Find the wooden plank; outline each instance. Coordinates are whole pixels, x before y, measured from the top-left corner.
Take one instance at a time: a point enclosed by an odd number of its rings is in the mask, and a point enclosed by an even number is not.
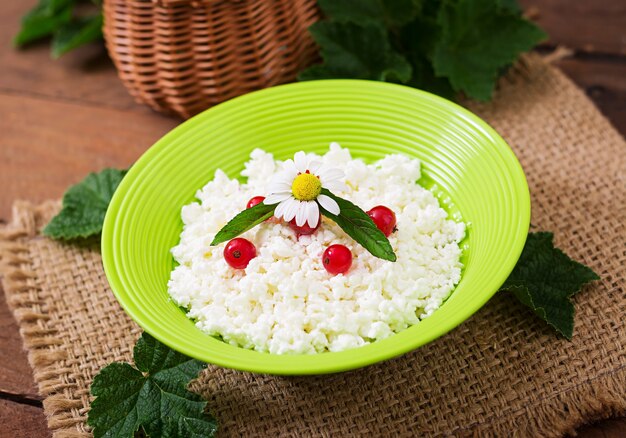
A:
[[[52,435],[48,429],[45,417],[41,408],[0,399],[0,438],[12,438],[21,437],[38,438],[51,437]]]
[[[619,418],[615,419],[607,419],[588,425],[582,427],[577,430],[577,436],[580,438],[622,438],[626,437],[626,418]]]
[[[578,85],[582,87],[602,112],[623,135],[626,136],[626,58],[594,57],[581,56],[562,60],[555,64],[560,68]]]
[[[597,52],[619,54],[626,54],[626,2],[613,0],[580,0],[576,1],[568,0],[520,0],[520,3],[534,20],[550,35],[550,43],[557,45],[564,45],[573,49],[589,52]]]
[[[71,102],[46,101],[28,96],[0,94],[0,145],[0,161],[2,168],[0,175],[0,217],[8,221],[12,202],[16,199],[25,198],[35,201],[61,197],[67,187],[83,178],[87,173],[107,167],[128,167],[150,146],[165,133],[178,124],[178,120],[159,115],[147,109],[141,111],[131,112],[108,108],[99,108]]]
[[[564,71],[580,86],[586,89],[595,88],[602,88],[623,98],[626,93],[626,57],[613,57],[591,56],[582,55],[563,59],[555,64]]]
[[[3,0],[2,4],[3,12],[0,16],[0,48],[0,63],[2,70],[0,77],[0,90],[6,93],[54,98],[58,100],[77,101],[102,107],[142,110],[142,106],[134,102],[117,77],[114,66],[108,57],[102,43],[95,43],[78,49],[56,60],[50,58],[49,40],[33,44],[23,50],[12,50],[12,39],[19,29],[21,18],[38,0]]]
[[[35,400],[41,398],[37,393],[36,385],[33,379],[32,372],[28,362],[26,353],[23,348],[17,325],[7,305],[2,288],[0,286],[0,388],[0,392],[21,396]]]

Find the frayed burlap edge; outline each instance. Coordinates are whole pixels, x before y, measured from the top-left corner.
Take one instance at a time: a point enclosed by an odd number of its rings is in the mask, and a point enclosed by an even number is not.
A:
[[[59,201],[48,201],[38,205],[18,200],[13,207],[13,218],[11,223],[0,230],[0,271],[8,305],[20,328],[20,332],[39,392],[45,398],[43,404],[49,427],[54,433],[55,437],[63,438],[88,437],[92,435],[77,431],[76,424],[81,421],[71,414],[71,409],[84,409],[80,400],[72,400],[55,393],[68,384],[63,380],[64,370],[58,366],[58,362],[69,359],[57,332],[46,311],[46,303],[39,300],[36,291],[37,286],[32,280],[36,276],[32,261],[27,255],[29,250],[24,241],[34,238],[44,238],[37,235],[41,229],[58,210],[60,206]]]

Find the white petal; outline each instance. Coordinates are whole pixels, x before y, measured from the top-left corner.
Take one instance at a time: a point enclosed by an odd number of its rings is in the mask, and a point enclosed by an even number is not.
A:
[[[332,192],[344,192],[348,190],[348,186],[344,183],[340,181],[330,181],[332,182],[328,182],[322,187],[326,188]]]
[[[268,188],[268,192],[271,194],[278,193],[291,193],[291,184],[287,184],[283,182],[271,182]]]
[[[326,210],[332,214],[337,215],[340,213],[340,209],[336,201],[326,195],[319,195],[317,198],[318,203]]]
[[[319,221],[319,209],[318,204],[314,201],[310,201],[306,203],[306,215],[308,224],[311,228],[315,228]]]
[[[336,180],[338,180],[345,177],[345,173],[339,169],[333,168],[328,169],[323,169],[319,172],[319,176],[322,184]]]
[[[294,160],[295,166],[298,170],[300,173],[304,173],[307,169],[308,161],[306,157],[306,154],[302,151],[298,151],[294,156]]]
[[[294,219],[294,218],[301,203],[301,201],[294,199],[296,198],[292,198],[284,202],[288,203],[287,204],[283,215],[283,219],[288,222]]]
[[[303,226],[307,220],[307,208],[308,202],[301,202],[299,206],[298,207],[295,218],[296,220],[296,225],[299,226]]]
[[[268,188],[270,193],[278,193],[286,191],[290,191],[292,185],[295,178],[297,174],[293,174],[293,175],[289,172],[284,171],[277,174],[273,176],[271,180]]]
[[[286,193],[272,193],[271,195],[267,196],[263,202],[264,204],[269,205],[279,203],[288,199],[292,196],[290,192]]]
[[[311,161],[308,166],[308,169],[312,174],[317,175],[318,170],[321,168],[322,164],[322,162],[316,161]]]
[[[282,216],[283,218],[283,213],[285,213],[285,207],[287,207],[287,203],[288,199],[285,199],[285,200],[279,203],[274,210],[274,217],[277,217],[279,220]]]
[[[286,199],[279,204],[278,205],[274,211],[274,216],[278,218],[284,217],[291,204],[292,201],[297,202],[295,198],[293,196],[288,199]]]
[[[295,178],[299,172],[299,171],[294,162],[292,159],[289,159],[283,162],[283,173],[292,177],[290,178]]]

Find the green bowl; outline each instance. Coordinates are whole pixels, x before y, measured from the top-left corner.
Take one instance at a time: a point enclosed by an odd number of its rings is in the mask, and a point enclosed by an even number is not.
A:
[[[328,80],[289,84],[251,93],[228,101],[202,113],[177,127],[152,146],[132,167],[115,193],[106,215],[102,237],[102,254],[105,271],[113,292],[127,313],[147,332],[171,348],[202,361],[236,369],[262,373],[299,375],[337,372],[361,367],[406,353],[439,337],[469,318],[498,290],[513,268],[521,252],[528,232],[530,213],[529,191],[522,168],[510,148],[497,133],[478,117],[450,101],[409,87],[385,83],[355,80]],[[325,152],[331,140],[349,148],[353,155],[371,161],[390,153],[402,153],[422,160],[424,177],[418,182],[434,192],[452,217],[468,224],[463,257],[464,268],[460,282],[448,300],[426,320],[388,338],[353,350],[312,355],[274,355],[234,347],[201,332],[169,298],[166,285],[175,263],[169,251],[178,241],[182,226],[180,217],[181,207],[194,200],[194,193],[209,181],[219,167],[232,176],[238,175],[252,150],[259,147],[273,153],[277,159],[286,159],[299,150]]]

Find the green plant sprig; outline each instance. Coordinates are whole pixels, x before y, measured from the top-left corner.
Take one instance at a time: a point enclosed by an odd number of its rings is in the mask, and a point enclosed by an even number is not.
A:
[[[64,54],[90,42],[102,40],[102,30],[103,19],[100,0],[39,0],[39,3],[22,18],[21,29],[15,37],[13,42],[16,47],[23,47],[28,44],[46,37],[52,37],[51,44],[51,56],[56,59]],[[81,5],[88,3],[94,6],[93,8],[85,8]],[[87,9],[84,13],[79,14],[76,8],[80,5],[80,11]]]
[[[343,78],[366,79],[399,83],[428,91],[452,99],[459,91],[476,100],[490,100],[498,77],[524,52],[529,50],[546,38],[546,34],[533,23],[525,19],[516,0],[317,0],[327,19],[310,26],[311,35],[319,46],[323,63],[304,70],[299,75],[300,80]]]

